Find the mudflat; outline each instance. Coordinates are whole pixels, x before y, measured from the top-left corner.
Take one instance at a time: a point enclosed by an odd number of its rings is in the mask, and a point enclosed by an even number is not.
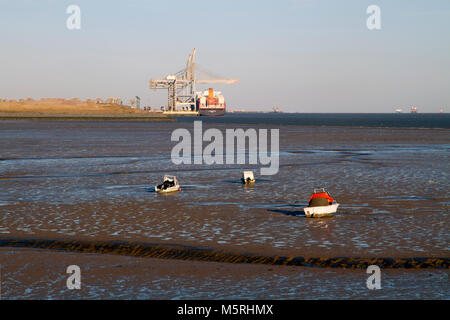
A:
[[[62,253],[55,251],[13,248],[0,248],[0,257],[2,264],[2,299],[199,299],[394,299],[448,299],[448,270],[433,270],[387,269],[382,271],[382,290],[367,290],[366,283],[368,275],[364,270],[257,265],[139,258],[99,254]],[[68,290],[66,284],[69,276],[66,272],[68,265],[78,265],[81,270],[81,290]]]
[[[449,258],[449,191],[448,172],[450,135],[448,129],[343,127],[317,127],[276,124],[246,124],[226,123],[226,116],[221,123],[204,121],[204,128],[280,128],[280,169],[276,176],[260,176],[258,165],[174,165],[171,161],[171,149],[175,143],[169,140],[174,129],[182,127],[192,130],[192,122],[143,123],[113,122],[3,122],[0,127],[0,135],[9,138],[2,141],[0,165],[0,239],[67,239],[73,241],[107,241],[140,242],[163,246],[184,246],[238,255],[253,254],[262,256],[311,257],[326,258],[335,257],[392,258]],[[162,262],[173,266],[184,262],[199,266],[217,263],[231,270],[242,268],[260,268],[262,285],[250,282],[248,291],[236,292],[236,297],[275,297],[277,292],[289,292],[288,282],[278,285],[267,268],[295,268],[312,282],[328,283],[323,289],[332,292],[341,280],[350,286],[360,277],[361,292],[349,297],[367,297],[365,269],[350,270],[292,266],[279,266],[172,260]],[[397,288],[415,288],[416,296],[412,296],[403,291],[403,297],[450,297],[448,290],[440,282],[448,278],[448,269],[406,270],[385,269],[399,276],[389,284]],[[2,266],[10,276],[22,272],[12,258],[27,260],[42,254],[50,264],[64,257],[79,257],[80,263],[89,257],[100,257],[91,263],[101,270],[103,258],[147,264],[155,259],[100,254],[75,252],[43,253],[43,249],[4,249],[1,254]],[[323,219],[306,219],[300,208],[306,205],[313,188],[324,185],[341,205],[335,216]],[[231,297],[219,289],[219,275],[214,275],[216,285],[209,286],[206,280],[212,271],[205,267],[204,276],[192,273],[192,283],[183,282],[189,271],[178,278],[173,274],[163,297],[175,297],[175,284],[182,281],[186,287],[197,285],[205,295],[197,295],[194,290],[184,292],[183,297]],[[175,174],[180,182],[183,191],[164,195],[153,193],[153,186],[160,183],[164,174]],[[241,171],[248,169],[255,171],[256,183],[250,186],[240,184]],[[47,287],[28,297],[67,296],[64,292],[56,293]],[[128,271],[114,271],[105,267],[113,279],[123,279],[121,272],[134,279]],[[347,280],[328,278],[327,272],[349,275]],[[16,295],[8,283],[2,287],[12,299]],[[128,285],[124,284],[125,297],[136,297]],[[385,292],[385,297],[402,297],[393,291]],[[137,270],[136,279],[147,279],[143,272]],[[292,298],[308,297],[301,293],[293,292]],[[269,288],[263,294],[259,294],[261,287]],[[149,292],[138,297],[154,297]],[[310,297],[321,298],[318,292]],[[4,254],[9,250],[14,251],[8,256]],[[416,284],[408,287],[406,281]]]

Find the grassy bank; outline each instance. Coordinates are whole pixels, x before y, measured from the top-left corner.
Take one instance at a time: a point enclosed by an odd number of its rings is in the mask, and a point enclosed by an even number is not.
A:
[[[160,113],[152,113],[117,104],[110,103],[106,104],[100,104],[92,102],[67,100],[63,99],[47,99],[43,100],[35,100],[19,102],[0,102],[0,120],[7,121],[50,121],[54,120],[61,121],[174,121],[174,119]]]
[[[10,114],[0,113],[0,121],[177,121],[170,117],[163,115],[149,115],[107,114],[94,115],[86,114],[79,114],[75,115],[67,114],[63,115],[59,114]]]

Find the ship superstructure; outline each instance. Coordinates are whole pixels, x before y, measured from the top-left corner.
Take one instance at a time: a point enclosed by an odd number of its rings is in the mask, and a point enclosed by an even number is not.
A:
[[[226,109],[226,105],[224,97],[219,91],[214,91],[211,87],[207,90],[202,92],[197,92],[197,109],[200,116],[221,116],[225,114]]]

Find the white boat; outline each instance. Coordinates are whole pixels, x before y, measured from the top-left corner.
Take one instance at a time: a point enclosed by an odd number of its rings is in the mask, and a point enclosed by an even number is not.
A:
[[[253,184],[255,181],[253,171],[244,171],[242,176],[241,180],[243,184]]]
[[[181,189],[177,179],[175,176],[167,175],[165,175],[164,178],[163,183],[159,185],[155,186],[155,191],[159,193],[166,193],[178,191],[181,191]]]
[[[305,213],[306,217],[319,217],[330,216],[337,211],[339,205],[336,200],[332,198],[326,189],[321,187],[322,188],[314,188],[314,191],[308,202],[308,207],[303,208]]]
[[[306,217],[311,217],[311,218],[315,217],[319,217],[330,216],[336,212],[339,205],[338,203],[335,203],[327,206],[306,207],[304,208],[303,209],[305,213]]]

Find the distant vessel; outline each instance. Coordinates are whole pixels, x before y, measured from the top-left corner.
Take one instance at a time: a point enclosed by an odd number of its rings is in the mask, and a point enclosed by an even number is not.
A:
[[[410,112],[413,113],[417,113],[418,111],[417,107],[411,107],[411,108]]]
[[[280,109],[275,106],[274,105],[272,112],[275,113],[282,113],[281,109]]]
[[[443,108],[440,109],[440,114],[443,114],[444,112]]]
[[[401,113],[404,111],[400,108],[398,108],[394,111],[397,113]]]
[[[196,98],[197,108],[200,116],[221,116],[225,115],[226,105],[224,97],[219,91],[214,91],[212,87],[207,90],[202,92],[197,92],[197,100]]]

